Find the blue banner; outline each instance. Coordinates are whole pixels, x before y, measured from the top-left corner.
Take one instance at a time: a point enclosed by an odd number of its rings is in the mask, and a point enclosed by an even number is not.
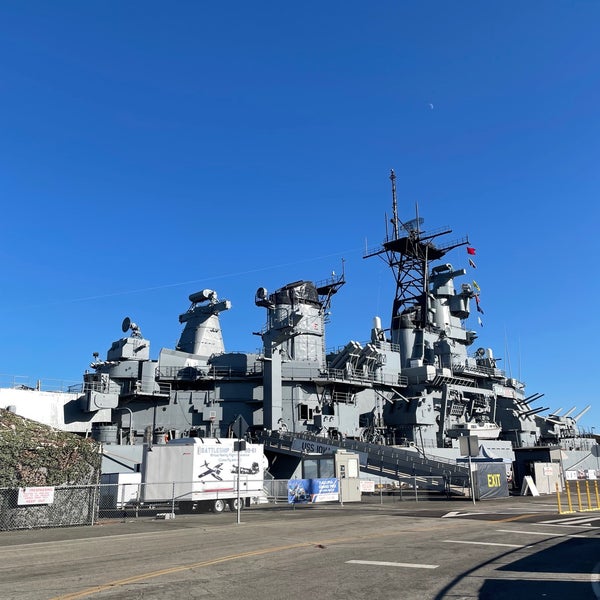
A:
[[[337,501],[339,498],[339,481],[335,478],[324,478],[322,479],[297,479],[289,480],[288,485],[288,503],[292,504],[301,503],[313,503],[329,501]]]

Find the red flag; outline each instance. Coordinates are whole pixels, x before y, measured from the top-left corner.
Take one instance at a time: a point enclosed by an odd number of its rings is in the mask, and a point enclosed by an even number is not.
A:
[[[476,252],[475,248],[471,247],[467,247],[467,253],[470,255],[475,255],[476,253]]]

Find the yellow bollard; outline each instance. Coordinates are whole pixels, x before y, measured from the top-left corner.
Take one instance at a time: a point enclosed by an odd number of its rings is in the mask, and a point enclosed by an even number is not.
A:
[[[586,479],[585,483],[586,489],[587,503],[587,507],[586,511],[589,511],[594,510],[591,503],[589,480]]]
[[[594,481],[595,492],[596,500],[596,510],[600,510],[600,497],[598,487],[598,481]]]
[[[563,514],[561,506],[561,502],[559,486],[558,482],[556,482],[555,485],[556,496],[557,500],[558,514]]]
[[[566,480],[565,485],[565,486],[567,494],[569,513],[572,513],[576,511],[573,511],[572,503],[570,486],[570,482]]]
[[[583,512],[582,502],[581,493],[579,482],[579,480],[576,481],[576,486],[578,501],[579,512]]]

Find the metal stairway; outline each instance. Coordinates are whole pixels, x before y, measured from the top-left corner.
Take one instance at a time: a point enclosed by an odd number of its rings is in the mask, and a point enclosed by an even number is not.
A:
[[[360,457],[360,468],[362,472],[395,480],[402,480],[408,477],[415,477],[419,479],[419,487],[441,490],[446,485],[464,485],[469,479],[468,468],[449,460],[426,458],[419,451],[349,440],[335,440],[306,433],[273,432],[261,431],[259,437],[258,442],[264,444],[265,450],[301,457],[307,453],[292,448],[294,440],[302,440],[318,444],[334,451],[338,448],[358,453]],[[421,478],[438,478],[437,480]]]

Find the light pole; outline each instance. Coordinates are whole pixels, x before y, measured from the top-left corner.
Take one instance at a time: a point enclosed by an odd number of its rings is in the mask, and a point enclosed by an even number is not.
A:
[[[592,435],[593,437],[592,454],[595,454],[596,458],[597,465],[596,472],[596,479],[598,479],[600,474],[600,441],[596,439],[595,432],[595,427],[591,427]]]

